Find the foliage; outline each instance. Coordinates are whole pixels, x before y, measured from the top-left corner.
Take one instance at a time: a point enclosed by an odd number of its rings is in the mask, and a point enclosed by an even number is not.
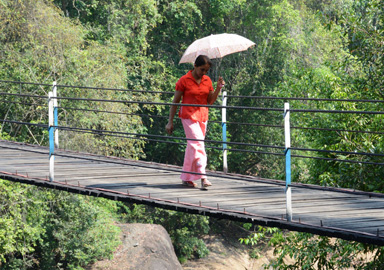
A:
[[[53,0],[61,9],[65,16],[79,21],[87,30],[87,40],[94,40],[102,43],[111,40],[123,45],[127,53],[132,54],[140,54],[148,48],[147,34],[161,19],[158,13],[158,2],[154,0],[122,1],[101,1],[97,0],[87,1],[79,0],[75,1],[67,0]]]
[[[31,186],[0,180],[0,202],[2,206],[0,218],[0,269],[79,269],[83,266],[100,259],[109,257],[120,242],[119,237],[119,229],[114,224],[115,217],[110,213],[116,212],[119,207],[116,202],[70,194],[65,192],[51,191]]]
[[[52,1],[28,1],[6,1],[0,12],[0,25],[5,32],[1,36],[1,47],[0,76],[7,79],[51,84],[55,80],[59,84],[93,86],[94,89],[58,88],[59,97],[74,97],[129,100],[129,96],[125,96],[118,92],[97,90],[101,87],[116,88],[128,88],[129,79],[126,66],[133,67],[126,56],[128,46],[120,39],[125,37],[119,34],[129,35],[125,38],[131,40],[128,36],[139,33],[144,38],[149,28],[147,24],[156,24],[155,6],[150,1],[124,6],[125,10],[121,10],[115,1],[111,1],[110,6],[105,7],[96,1],[87,6],[81,1],[62,1],[61,7],[67,7],[71,4],[84,4],[84,17],[74,20],[61,16],[59,11]],[[141,158],[145,156],[143,149],[145,141],[126,137],[95,135],[86,130],[93,129],[99,130],[98,134],[108,131],[131,133],[144,133],[144,128],[140,117],[133,114],[140,109],[136,104],[126,103],[89,103],[63,99],[58,103],[62,108],[59,115],[59,125],[83,129],[83,132],[63,131],[61,137],[65,148],[90,152],[106,155],[112,155],[136,158]],[[30,123],[45,123],[47,114],[43,99],[30,97],[24,98],[13,96],[6,96],[0,107],[1,118]],[[47,144],[47,134],[44,129],[33,126],[21,126],[17,124],[5,124],[1,128],[16,140],[38,144]],[[78,23],[104,12],[104,7],[114,11],[110,18],[114,35],[95,41],[90,33],[98,27],[87,23],[83,25]],[[14,85],[2,83],[9,93],[20,93],[32,95],[47,96],[50,86]],[[157,70],[162,65],[142,57],[148,65],[149,73],[142,73],[152,83],[145,86],[147,90],[158,89],[161,73],[153,72],[153,68]],[[135,50],[135,54],[141,55],[144,48],[148,46],[145,40],[140,40],[140,44],[135,44],[130,50]],[[137,100],[155,101],[157,96],[143,95],[136,95]],[[139,11],[146,6],[153,8],[141,16]],[[128,9],[127,18],[121,21],[117,18]],[[108,111],[113,113],[99,112],[92,110],[96,104],[100,111]],[[140,27],[131,23],[137,20],[142,20]],[[80,10],[76,6],[71,10],[76,13]],[[158,77],[152,79],[153,74],[158,74]],[[122,30],[121,26],[131,29]],[[127,19],[130,24],[126,24]]]
[[[200,29],[203,24],[203,16],[201,11],[194,1],[170,0],[160,0],[158,7],[158,13],[161,18],[159,23],[148,33],[148,38],[151,45],[148,49],[150,54],[156,59],[165,63],[169,70],[178,69],[177,64],[180,56],[190,43],[194,40],[200,37],[198,29]],[[177,75],[181,76],[182,73],[181,69]]]
[[[248,232],[253,226],[253,232],[249,233],[247,237],[243,237],[238,239],[241,244],[250,245],[252,246],[252,249],[250,249],[249,254],[250,258],[257,259],[261,256],[259,249],[255,246],[262,244],[266,244],[268,243],[268,239],[272,237],[275,233],[279,233],[281,231],[277,228],[273,228],[258,226],[254,226],[250,223],[244,223],[243,226]]]
[[[352,3],[345,2],[342,9],[338,9],[333,5],[335,14],[331,12],[331,5],[322,12],[336,21],[327,21],[322,16],[320,22],[317,16],[309,17],[311,23],[306,26],[312,28],[316,25],[317,32],[305,30],[305,35],[300,39],[307,43],[315,41],[321,51],[317,49],[310,55],[318,55],[316,59],[322,59],[322,62],[300,62],[296,63],[300,69],[291,69],[296,71],[286,76],[274,93],[278,95],[288,95],[300,97],[339,99],[380,99],[380,96],[366,88],[370,79],[365,69],[366,64],[354,53],[350,54],[350,42],[344,33],[349,31],[340,18],[344,16],[350,16],[353,9]],[[293,129],[292,138],[300,138],[292,143],[298,147],[334,151],[377,153],[382,153],[382,136],[366,133],[356,133],[360,131],[378,131],[377,122],[382,116],[377,116],[357,114],[333,114],[295,113],[291,116],[294,126],[309,128],[325,129],[322,131]],[[370,191],[379,191],[383,190],[379,180],[382,176],[383,172],[380,166],[374,166],[367,164],[380,162],[379,158],[375,157],[337,153],[323,152],[315,155],[328,160],[318,159],[319,160],[309,159],[296,162],[293,173],[297,179],[301,181],[324,185],[347,187]],[[378,103],[338,102],[310,102],[291,102],[291,108],[312,110],[313,109],[323,110],[380,111],[382,106]],[[347,163],[342,161],[346,159],[356,161],[356,163]],[[329,128],[342,131],[334,132],[327,132]],[[352,130],[357,132],[349,132],[344,130]],[[334,162],[328,161],[335,158]],[[365,179],[370,179],[368,183]]]
[[[378,0],[369,1],[363,0],[353,2],[350,9],[340,11],[340,20],[338,21],[331,20],[331,23],[337,23],[343,26],[344,33],[348,38],[348,48],[352,55],[356,56],[363,64],[363,69],[367,76],[366,80],[361,81],[360,87],[364,89],[367,96],[374,98],[378,95],[382,98],[384,93],[383,90],[383,79],[381,75],[384,69],[383,60],[384,45],[383,44],[384,18],[382,2]]]
[[[61,100],[61,124],[82,129],[86,132],[63,131],[64,147],[76,150],[180,164],[183,158],[183,146],[176,140],[174,144],[160,143],[153,139],[146,142],[136,137],[102,135],[108,131],[136,134],[163,134],[168,110],[167,106],[124,103],[133,99],[139,101],[170,102],[171,96],[144,92],[154,90],[159,92],[172,90],[177,78],[186,72],[185,65],[177,65],[177,61],[188,44],[202,36],[217,32],[238,32],[255,41],[257,46],[246,52],[228,56],[216,62],[210,73],[214,80],[220,73],[225,77],[229,94],[254,96],[267,95],[326,98],[380,98],[381,43],[382,15],[378,1],[343,1],[329,2],[275,0],[254,2],[242,0],[232,1],[105,1],[29,1],[4,1],[0,16],[2,61],[0,75],[9,79],[42,82],[56,80],[63,84],[93,86],[94,89],[59,88],[59,95],[71,97],[96,97],[102,99],[119,99],[122,103],[86,103],[81,101]],[[382,189],[379,182],[382,172],[353,165],[303,160],[295,164],[294,175],[301,181],[378,191]],[[283,141],[282,133],[274,127],[258,127],[259,123],[277,127],[282,121],[281,115],[270,111],[237,109],[228,111],[228,138],[234,142],[273,146],[280,146]],[[229,157],[229,171],[279,179],[283,177],[284,165],[280,157],[281,151],[257,146],[247,149],[238,144]],[[359,137],[349,134],[321,134],[294,130],[293,143],[324,150],[364,151],[380,153],[383,147],[382,136],[368,135]],[[47,117],[40,99],[30,98],[23,100],[28,107],[17,105],[21,98],[7,96],[0,109],[4,118],[32,123],[43,123]],[[356,123],[363,129],[377,130],[382,117],[372,119],[350,115],[341,123],[338,116],[324,115],[313,118],[311,114],[292,116],[298,126],[305,122],[310,127],[330,126],[341,129],[345,123]],[[46,145],[47,135],[43,128],[32,125],[21,127],[14,124],[2,124],[2,130],[17,140]],[[282,108],[282,101],[234,98],[229,100],[229,106],[244,106]],[[292,107],[326,109],[381,109],[375,106],[360,107],[356,104],[331,104],[317,105],[292,102]],[[7,88],[9,93],[25,92],[31,94],[46,95],[50,86],[13,85]],[[211,170],[221,168],[221,153],[217,150],[209,150]],[[211,140],[221,141],[220,127],[213,123],[207,136]],[[115,93],[103,91],[100,87],[126,88],[143,91],[138,93],[125,92]],[[354,157],[356,161],[376,162],[374,158]],[[183,137],[181,125],[176,125],[175,135]],[[370,185],[359,179],[370,177],[376,180]],[[157,121],[148,114],[161,115],[165,120]],[[211,120],[218,120],[215,110],[211,110]],[[334,155],[318,154],[322,157],[334,159]],[[93,107],[114,113],[96,112]],[[230,124],[246,121],[246,125]],[[362,171],[374,171],[367,175]],[[354,174],[359,176],[349,180]]]
[[[254,232],[253,232],[246,238],[241,238],[239,239],[240,243],[243,243],[247,245],[257,245],[259,242],[264,240],[267,235],[270,235],[276,232],[278,232],[278,229],[276,228],[271,228],[267,227],[257,226],[257,232],[255,232],[256,230],[256,225],[254,228]],[[245,223],[244,225],[243,223],[243,227],[249,230],[252,226],[253,225],[249,223]]]
[[[371,245],[367,245],[360,243],[320,236],[316,236],[306,233],[290,233],[286,234],[279,232],[274,235],[269,242],[275,247],[275,254],[278,257],[270,263],[267,267],[271,267],[274,269],[344,269],[351,267],[355,269],[380,269],[382,265],[383,248]],[[288,264],[285,259],[289,257],[294,261]],[[374,257],[373,261],[368,257]]]
[[[0,180],[1,189],[0,190],[1,194],[0,198],[2,207],[1,209],[0,228],[0,265],[16,259],[8,258],[7,257],[13,254],[19,254],[20,258],[19,260],[26,262],[28,259],[28,254],[33,251],[45,232],[44,224],[46,216],[46,206],[42,204],[37,200],[30,199],[32,196],[32,191],[36,189],[32,186],[24,190],[20,188],[13,187],[10,183]]]
[[[54,80],[60,85],[77,85],[90,88],[58,87],[59,97],[88,98],[121,101],[115,103],[60,100],[60,125],[79,128],[86,132],[61,131],[61,147],[100,154],[150,160],[181,165],[183,158],[185,140],[175,139],[171,144],[161,143],[156,139],[143,140],[140,134],[165,135],[164,128],[169,111],[167,105],[139,105],[131,101],[172,102],[171,95],[164,93],[173,91],[176,80],[192,66],[177,64],[184,50],[196,39],[214,33],[230,32],[240,34],[254,41],[257,45],[250,50],[215,61],[209,75],[215,81],[220,74],[226,79],[226,89],[230,95],[250,96],[255,98],[230,98],[227,104],[238,108],[228,111],[227,138],[241,144],[233,145],[228,160],[230,172],[281,179],[285,176],[281,149],[262,146],[283,146],[283,135],[279,126],[282,122],[281,112],[275,111],[243,109],[239,107],[283,108],[283,100],[269,100],[256,98],[260,96],[383,100],[383,34],[384,16],[381,0],[339,0],[333,1],[297,0],[250,1],[246,0],[175,0],[100,1],[96,0],[0,0],[0,79],[41,83],[46,85],[0,83],[1,91],[10,94],[22,93],[42,97],[2,95],[0,106],[0,119],[30,123],[22,126],[14,123],[1,123],[0,134],[1,138],[43,145],[47,145],[47,123],[46,97]],[[331,186],[349,187],[368,191],[383,192],[383,168],[368,163],[382,163],[381,157],[337,153],[328,151],[383,153],[382,115],[340,114],[302,112],[292,114],[292,146],[323,150],[313,154],[317,159],[293,159],[292,174],[294,181]],[[4,196],[4,204],[9,205],[9,210],[19,214],[5,215],[1,229],[10,236],[1,259],[7,259],[7,267],[17,268],[23,263],[34,263],[28,255],[47,239],[49,248],[62,251],[76,248],[77,243],[72,243],[63,238],[63,232],[80,227],[78,220],[55,209],[50,215],[47,206],[24,203],[21,191],[9,197],[10,201],[21,202],[12,205]],[[296,267],[311,267],[315,261],[324,269],[348,264],[348,254],[354,255],[365,250],[374,253],[377,260],[382,261],[381,249],[300,234],[293,234],[286,238],[276,233],[276,250],[281,258],[273,267],[287,267],[282,260],[289,253],[297,259]],[[151,213],[150,222],[165,224],[171,232],[179,257],[203,256],[205,252],[199,233],[208,230],[205,218],[185,217],[176,213],[157,210],[141,210],[137,207],[125,211],[131,215],[128,219],[144,220],[140,211]],[[315,110],[383,111],[381,103],[289,101],[292,109]],[[219,110],[211,109],[207,140],[221,141]],[[29,212],[40,211],[41,217],[13,232],[8,225],[27,217]],[[221,151],[208,147],[209,169],[216,170],[221,169]],[[75,254],[68,254],[74,263],[84,263],[87,259],[82,250]],[[52,200],[63,209],[71,208],[71,202],[63,197],[63,205],[59,204],[58,194],[52,192]],[[265,236],[262,230],[243,240],[255,244]],[[184,134],[181,126],[178,122],[173,136],[183,138]],[[282,241],[292,241],[304,249],[291,248]],[[376,261],[371,261],[359,266],[374,269]],[[106,91],[100,88],[115,88],[139,91]],[[48,242],[47,235],[62,240],[54,243]],[[44,225],[43,220],[53,218],[51,227]],[[121,132],[116,136],[104,135],[107,131]],[[64,216],[66,221],[56,221],[54,215]],[[310,251],[309,244],[324,250]],[[83,204],[84,200],[76,198],[73,203]],[[252,143],[252,147],[243,147],[241,143]],[[140,135],[135,138],[120,133]],[[342,131],[328,132],[329,127]],[[345,163],[346,158],[357,163]],[[355,131],[369,131],[372,133],[359,133]]]

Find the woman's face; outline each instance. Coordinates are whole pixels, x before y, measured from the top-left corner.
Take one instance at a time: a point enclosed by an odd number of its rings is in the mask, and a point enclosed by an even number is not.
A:
[[[203,75],[207,75],[206,74],[209,70],[211,66],[207,63],[207,64],[197,67],[195,65],[195,73],[199,79],[202,78]]]

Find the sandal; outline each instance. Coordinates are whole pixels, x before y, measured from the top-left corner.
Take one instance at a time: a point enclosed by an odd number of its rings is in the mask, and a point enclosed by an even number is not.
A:
[[[182,185],[195,188],[196,186],[197,188],[197,183],[196,183],[192,181],[182,181]]]
[[[202,178],[201,181],[201,187],[204,188],[211,186],[212,186],[211,182],[206,179],[207,178]]]

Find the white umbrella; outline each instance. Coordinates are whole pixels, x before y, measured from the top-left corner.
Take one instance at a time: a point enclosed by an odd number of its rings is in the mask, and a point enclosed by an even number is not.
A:
[[[252,46],[256,44],[248,39],[236,34],[231,34],[225,33],[221,34],[211,35],[194,41],[187,49],[178,63],[194,63],[197,56],[202,55],[207,55],[211,59],[224,57],[226,55],[233,53],[247,50],[247,49]]]

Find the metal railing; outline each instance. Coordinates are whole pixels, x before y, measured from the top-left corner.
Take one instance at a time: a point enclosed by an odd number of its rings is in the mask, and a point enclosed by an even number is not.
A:
[[[224,173],[228,173],[228,152],[242,152],[280,156],[285,156],[285,169],[287,217],[288,221],[292,220],[291,185],[291,158],[314,159],[337,162],[364,164],[383,166],[384,164],[381,160],[384,154],[379,153],[322,149],[314,149],[303,147],[291,147],[291,130],[306,131],[318,131],[343,133],[384,135],[381,130],[355,130],[350,128],[312,127],[291,124],[291,117],[300,113],[305,114],[309,113],[314,114],[344,114],[367,115],[383,115],[384,111],[376,110],[345,110],[335,109],[331,110],[315,109],[292,109],[287,101],[300,102],[314,101],[319,102],[346,102],[376,104],[384,104],[383,100],[328,99],[280,97],[234,96],[229,94],[223,89],[221,105],[198,105],[178,104],[162,102],[135,100],[90,98],[58,96],[57,89],[75,88],[80,89],[93,89],[105,91],[116,91],[130,93],[172,95],[174,92],[152,91],[140,91],[134,90],[77,86],[59,85],[54,82],[50,84],[42,84],[25,82],[5,81],[0,81],[2,85],[19,85],[20,93],[11,93],[6,91],[0,91],[0,96],[9,98],[5,103],[9,107],[3,111],[10,111],[13,105],[44,106],[34,100],[48,100],[48,123],[38,123],[34,121],[23,121],[15,119],[8,119],[7,114],[0,115],[1,131],[4,125],[11,124],[46,128],[48,132],[50,169],[49,180],[54,181],[54,167],[55,149],[59,148],[59,130],[94,134],[99,135],[141,140],[149,142],[179,144],[188,140],[183,137],[172,137],[160,134],[125,132],[120,131],[78,127],[62,125],[59,120],[59,110],[87,111],[88,112],[118,114],[127,114],[136,116],[163,119],[167,119],[167,115],[129,113],[92,108],[66,107],[59,106],[58,101],[110,103],[120,103],[126,105],[145,105],[169,107],[173,105],[182,106],[201,106],[221,110],[221,121],[212,121],[221,125],[222,133],[222,140],[204,140],[204,142],[222,146],[206,146],[222,152],[223,169]],[[227,139],[228,125],[237,125],[283,129],[282,136],[285,145],[272,145],[250,142],[236,142]],[[280,114],[283,125],[260,123],[236,122],[228,122],[227,119],[232,117],[227,112],[231,110],[242,110],[258,112],[276,112]],[[247,100],[251,99],[283,101],[284,108],[275,108],[247,106],[228,106],[228,100],[243,99]],[[343,158],[302,155],[296,155],[291,152],[310,152],[325,153],[330,155],[365,156],[380,158],[379,162],[375,161],[365,161]],[[42,88],[46,89],[47,95],[42,95],[23,93],[22,89],[23,85]],[[271,149],[276,151],[261,151],[234,147],[245,147],[253,147]],[[12,100],[8,97],[29,98],[30,102],[23,102]]]

